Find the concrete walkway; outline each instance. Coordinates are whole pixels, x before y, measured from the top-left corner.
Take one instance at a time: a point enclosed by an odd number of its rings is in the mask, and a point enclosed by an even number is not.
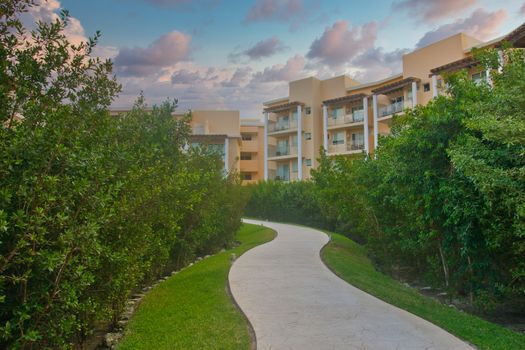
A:
[[[429,322],[386,303],[348,284],[332,273],[322,262],[319,254],[320,250],[329,240],[327,235],[317,230],[284,224],[245,220],[246,223],[262,224],[277,231],[278,235],[275,240],[246,252],[234,263],[229,275],[230,285],[233,296],[254,327],[258,350],[274,350],[370,349],[374,350],[389,349],[430,349],[435,350],[474,349],[462,341]]]

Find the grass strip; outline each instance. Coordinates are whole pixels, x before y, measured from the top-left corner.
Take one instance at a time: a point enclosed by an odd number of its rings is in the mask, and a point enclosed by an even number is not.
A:
[[[208,258],[178,273],[148,292],[130,321],[126,330],[124,337],[118,346],[118,350],[161,349],[182,349],[186,350],[197,349],[249,349],[252,341],[248,322],[234,303],[228,292],[228,275],[231,265],[230,259],[232,253],[238,257],[247,250],[271,240],[275,237],[275,232],[262,226],[243,224],[235,239],[241,244],[235,248]]]
[[[376,270],[367,256],[366,249],[349,239],[339,234],[331,234],[331,241],[322,249],[321,256],[326,265],[335,273],[344,280],[356,287],[386,302],[419,316],[444,329],[458,337],[482,349],[500,350],[525,349],[525,335],[519,333],[467,313],[462,312],[442,304],[434,299],[422,295],[416,290],[406,286],[398,281]]]

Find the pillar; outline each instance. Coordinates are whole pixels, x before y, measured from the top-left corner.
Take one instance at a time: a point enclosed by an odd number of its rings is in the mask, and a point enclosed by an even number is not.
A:
[[[323,145],[325,152],[328,152],[328,128],[327,130],[328,124],[328,113],[327,106],[325,105],[323,105]]]
[[[264,115],[264,180],[267,181],[268,179],[268,112],[265,112]]]
[[[368,97],[364,97],[363,100],[364,123],[364,143],[365,151],[368,155],[369,151],[369,138],[368,109]]]
[[[440,95],[439,94],[437,83],[437,77],[436,75],[432,75],[431,80],[432,78],[432,83],[433,97],[436,98]]]
[[[302,180],[303,176],[302,161],[302,112],[302,106],[298,104],[297,109],[297,143],[298,171],[298,180]]]
[[[378,110],[377,95],[374,94],[372,97],[373,105],[373,130],[374,146],[374,150],[376,150],[378,145]]]
[[[228,174],[230,169],[229,168],[229,139],[230,138],[226,137],[224,143],[224,169],[226,174]]]
[[[412,82],[412,106],[414,109],[418,102],[417,99],[417,82]]]

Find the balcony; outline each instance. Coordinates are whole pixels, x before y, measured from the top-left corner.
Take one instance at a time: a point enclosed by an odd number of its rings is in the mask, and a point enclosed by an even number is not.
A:
[[[271,123],[268,125],[268,129],[269,133],[276,132],[291,130],[296,129],[297,127],[297,121],[295,120],[292,120],[288,121],[279,121]]]
[[[241,152],[248,152],[253,153],[258,152],[258,142],[255,140],[243,140],[241,144]]]
[[[257,172],[258,170],[258,160],[254,159],[248,160],[242,160],[241,158],[240,165],[240,171],[243,172]]]
[[[328,153],[346,153],[350,152],[355,153],[358,151],[364,150],[364,144],[348,142],[349,143],[335,144],[337,145],[331,144],[329,146]]]
[[[393,115],[393,114],[403,112],[404,109],[408,108],[412,108],[412,102],[411,100],[408,100],[404,101],[400,101],[390,104],[384,106],[380,106],[379,109],[378,118],[382,118]]]
[[[297,156],[297,148],[296,144],[291,146],[285,147],[269,147],[268,153],[268,157],[278,157],[293,156]]]
[[[364,118],[364,111],[362,110],[357,110],[350,114],[345,115],[334,118],[335,117],[329,117],[328,120],[328,126],[333,126],[349,124],[363,122]]]

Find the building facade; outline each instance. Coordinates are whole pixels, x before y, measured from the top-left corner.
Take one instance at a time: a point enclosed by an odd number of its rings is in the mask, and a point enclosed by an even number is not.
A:
[[[404,55],[402,62],[402,73],[374,82],[361,84],[344,75],[324,80],[313,77],[290,82],[288,96],[263,103],[264,121],[264,179],[287,181],[309,179],[311,170],[317,167],[317,161],[323,148],[327,155],[349,155],[374,152],[377,147],[379,135],[389,135],[393,116],[417,105],[425,105],[443,90],[442,73],[467,68],[472,80],[490,79],[489,72],[482,71],[477,61],[472,56],[473,49],[492,46],[497,47],[504,41],[510,42],[514,47],[521,48],[525,47],[525,24],[507,35],[485,43],[462,33],[457,34]]]

